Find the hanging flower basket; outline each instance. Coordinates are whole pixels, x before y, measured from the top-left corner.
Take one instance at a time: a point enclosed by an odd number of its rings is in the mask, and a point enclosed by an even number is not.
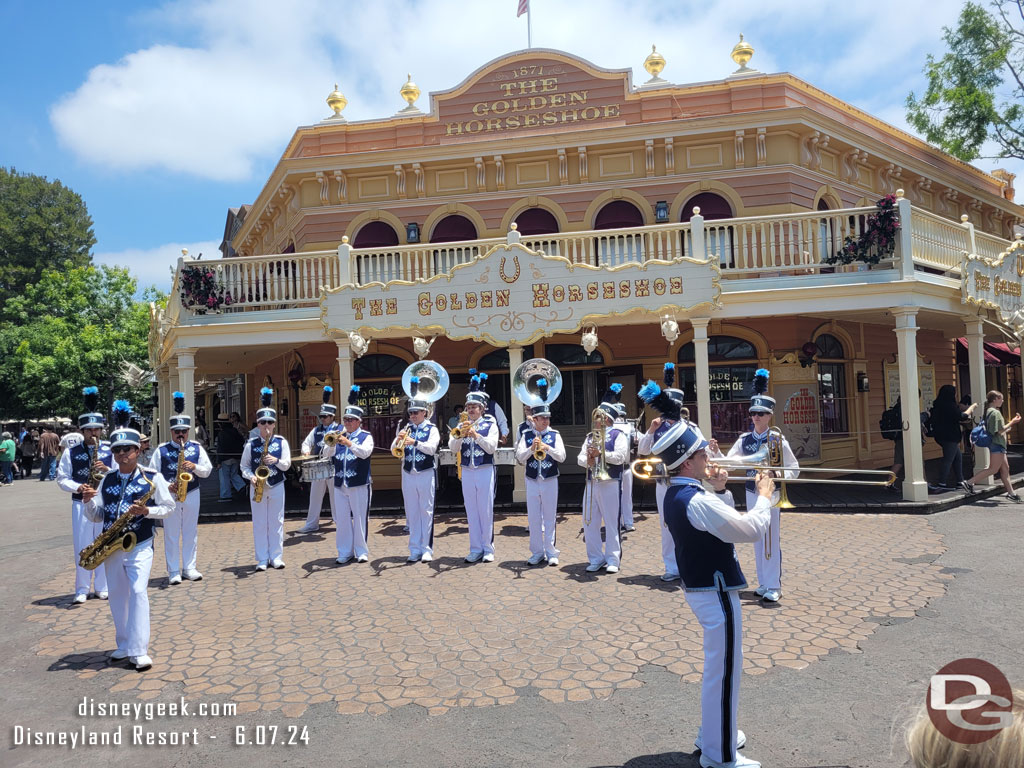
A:
[[[230,305],[231,301],[230,293],[226,295],[219,281],[217,272],[213,267],[201,266],[187,266],[182,269],[181,276],[181,301],[184,306],[198,313],[219,312],[222,305]]]
[[[839,251],[825,257],[824,262],[830,264],[849,264],[858,261],[868,264],[875,264],[892,256],[895,250],[896,239],[900,224],[894,195],[889,195],[876,202],[877,212],[867,217],[865,229],[857,239],[851,236],[845,238],[843,246]]]

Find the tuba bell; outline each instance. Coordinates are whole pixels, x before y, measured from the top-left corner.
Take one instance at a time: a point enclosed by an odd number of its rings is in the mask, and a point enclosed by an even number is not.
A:
[[[434,361],[423,360],[410,364],[403,373],[401,382],[403,390],[409,400],[423,401],[431,404],[428,414],[428,418],[433,415],[433,404],[445,395],[450,385],[449,375],[444,367]],[[412,426],[410,422],[397,435],[392,445],[391,452],[396,459],[404,459],[405,453],[404,440],[411,433]],[[414,376],[419,380],[414,387],[412,380]]]

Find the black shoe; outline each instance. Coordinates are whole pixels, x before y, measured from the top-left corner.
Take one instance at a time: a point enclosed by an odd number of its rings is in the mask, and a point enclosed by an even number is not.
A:
[[[975,486],[971,483],[965,480],[960,483],[960,487],[969,494],[975,494]]]
[[[1021,496],[1016,493],[1006,493],[1006,498],[1014,502],[1020,502],[1024,501]]]

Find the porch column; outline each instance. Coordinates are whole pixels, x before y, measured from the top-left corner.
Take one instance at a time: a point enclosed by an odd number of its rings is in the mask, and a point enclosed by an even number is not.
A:
[[[347,402],[347,398],[351,387],[354,383],[354,357],[352,353],[350,344],[347,338],[343,339],[335,339],[338,351],[338,375],[336,389],[338,393],[340,407],[339,414],[343,412]]]
[[[965,331],[968,348],[969,377],[968,386],[972,401],[979,404],[973,413],[977,421],[984,418],[986,387],[984,364],[984,325],[982,320],[974,315],[964,319]],[[975,461],[974,468],[975,472],[988,467],[989,461],[989,450],[975,445]],[[989,477],[982,481],[979,485],[991,487],[994,483],[994,477]],[[962,394],[965,389],[961,388]]]
[[[709,386],[710,376],[708,356],[708,330],[709,318],[695,318],[690,321],[694,331],[695,372],[696,378],[697,410],[697,422],[705,436],[709,438],[714,437],[712,431],[710,390]]]
[[[893,309],[896,322],[895,331],[898,345],[900,388],[903,424],[904,467],[903,498],[908,501],[922,502],[927,500],[928,491],[924,473],[920,414],[916,336],[918,328],[916,324],[917,307]]]
[[[177,351],[176,357],[177,361],[178,381],[179,389],[185,394],[185,409],[184,413],[191,416],[195,426],[197,418],[195,404],[195,349],[185,349]]]
[[[166,421],[172,409],[171,405],[169,375],[167,366],[162,366],[157,369],[156,374],[158,384],[157,401],[157,408],[153,418],[153,428],[151,438],[151,444],[154,448],[169,438],[169,427]]]
[[[523,403],[511,392],[510,433],[511,444],[514,449],[517,442],[517,427],[525,418]],[[526,498],[525,483],[525,467],[516,463],[514,469],[513,503],[525,503]],[[523,347],[516,345],[508,347],[510,368],[510,392],[512,383],[511,378],[523,361]]]

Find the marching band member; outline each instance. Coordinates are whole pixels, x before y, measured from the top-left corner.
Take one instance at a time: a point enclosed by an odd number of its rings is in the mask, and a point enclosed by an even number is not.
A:
[[[286,472],[291,463],[291,450],[286,439],[274,434],[276,423],[276,412],[271,406],[273,390],[264,386],[261,390],[261,407],[257,412],[258,436],[249,440],[244,447],[240,464],[243,477],[251,484],[250,495],[253,523],[254,545],[258,571],[267,571],[268,564],[276,569],[284,568],[283,554],[285,489],[283,484]],[[262,499],[255,501],[256,491],[261,479],[255,473],[262,466],[268,469],[269,475],[263,483]]]
[[[410,422],[405,429],[401,430],[392,445],[393,449],[399,448],[403,451],[402,466],[402,488],[406,518],[409,530],[409,562],[431,562],[432,557],[434,507],[436,483],[435,457],[440,444],[440,434],[438,428],[427,418],[430,405],[427,401],[416,399],[420,380],[417,375],[410,378],[410,399],[407,407]]]
[[[498,402],[492,398],[486,391],[486,385],[490,375],[481,371],[479,374],[480,384],[480,391],[486,398],[485,414],[497,424],[501,444],[505,443],[509,437],[510,431],[507,416]],[[470,369],[470,376],[476,373],[476,369]]]
[[[736,724],[742,663],[742,618],[738,592],[747,586],[735,552],[734,543],[761,540],[768,527],[770,499],[774,485],[769,473],[761,473],[756,480],[756,502],[749,505],[746,515],[736,511],[731,493],[726,490],[728,475],[723,469],[708,477],[707,441],[691,423],[681,421],[671,426],[651,447],[672,476],[664,501],[665,519],[672,534],[681,570],[684,596],[703,628],[704,659],[701,698],[701,724],[694,744],[701,750],[699,762],[705,768],[760,768],[760,763],[747,758],[737,751],[746,744],[746,737]],[[706,492],[701,481],[708,479],[715,493]]]
[[[184,415],[185,397],[182,392],[174,392],[172,396],[175,415],[169,418],[172,440],[160,445],[151,458],[149,469],[162,475],[169,485],[172,496],[175,500],[175,507],[164,523],[164,550],[169,579],[168,583],[174,585],[182,583],[182,576],[191,581],[202,580],[202,574],[196,569],[199,513],[200,502],[199,479],[208,477],[212,471],[212,464],[205,450],[200,443],[188,439],[191,422],[190,415]],[[178,501],[178,474],[191,473],[185,502]]]
[[[534,407],[524,406],[531,414],[531,422],[527,429],[522,431],[516,445],[515,459],[525,466],[526,499],[531,555],[526,564],[532,566],[538,565],[546,559],[551,567],[558,565],[559,551],[556,547],[556,513],[557,509],[559,464],[566,459],[566,451],[559,431],[550,428],[550,409],[548,403],[548,382],[542,378],[536,384],[538,395],[545,403]],[[540,460],[534,455],[542,449],[546,454]]]
[[[70,445],[61,455],[56,475],[58,487],[72,495],[71,515],[73,538],[73,554],[76,571],[74,604],[85,603],[95,574],[94,586],[95,592],[100,599],[108,599],[108,585],[104,565],[100,565],[92,572],[79,566],[79,553],[101,533],[103,526],[92,521],[84,514],[85,492],[92,489],[88,482],[93,472],[104,476],[113,464],[110,446],[100,439],[104,426],[103,414],[97,413],[98,389],[94,386],[83,388],[83,394],[86,412],[79,416],[78,427],[84,439]]]
[[[462,472],[462,487],[470,538],[470,551],[465,561],[469,563],[494,562],[493,529],[493,506],[495,491],[495,468],[493,454],[497,450],[498,438],[498,426],[493,419],[485,415],[488,397],[480,388],[481,381],[479,376],[472,376],[465,406],[469,421],[461,425],[461,436],[450,438],[449,449],[458,455]]]
[[[517,427],[516,439],[518,444],[519,440],[526,431],[533,429],[532,414],[532,407],[524,404],[523,407],[524,415],[524,419]]]
[[[673,363],[666,363],[664,367],[664,381],[667,386],[663,389],[650,379],[637,395],[640,399],[660,412],[661,416],[652,420],[645,434],[640,437],[638,444],[638,455],[650,455],[654,444],[670,427],[681,419],[681,390],[674,390],[675,367]],[[671,534],[665,523],[664,512],[664,500],[668,485],[664,479],[658,479],[655,488],[655,495],[660,525],[662,557],[665,570],[660,579],[666,583],[679,579],[679,569],[676,562],[675,549]],[[678,392],[679,396],[673,397],[673,391]]]
[[[631,532],[635,531],[633,512],[633,477],[632,472],[624,471],[621,477],[620,498],[620,515],[621,521],[620,528],[621,532]],[[638,443],[638,435],[632,424],[627,419],[627,412],[625,404],[620,402],[621,389],[615,393],[616,401],[614,405],[617,413],[614,426],[626,435],[629,454],[627,457],[626,466],[630,464],[633,457],[633,453]]]
[[[306,437],[301,446],[302,456],[321,455],[324,445],[324,437],[327,433],[341,430],[335,419],[336,413],[336,406],[329,402],[334,388],[326,385],[323,389],[323,401],[319,414],[319,424]],[[324,493],[327,493],[332,519],[336,518],[335,501],[333,491],[328,479],[318,479],[310,481],[310,492],[309,505],[306,523],[298,533],[312,533],[318,531]]]
[[[104,565],[110,589],[109,604],[115,628],[116,649],[109,655],[112,660],[129,659],[138,671],[152,667],[152,660],[148,654],[150,635],[149,603],[147,590],[153,559],[154,519],[166,519],[174,511],[175,503],[166,481],[160,474],[137,466],[141,443],[139,432],[125,426],[130,418],[130,405],[125,401],[114,401],[114,421],[116,428],[112,435],[112,450],[117,469],[106,474],[98,491],[88,488],[82,493],[86,501],[83,511],[86,517],[106,530],[123,514],[130,511],[135,517],[128,530],[136,535],[136,544],[129,552],[118,548],[106,560]]]
[[[617,414],[614,405],[614,392],[610,389],[600,404],[592,413],[593,429],[586,438],[578,456],[578,465],[587,468],[587,478],[583,502],[584,536],[589,564],[585,570],[589,572],[596,572],[603,568],[609,573],[618,573],[621,558],[619,485],[621,474],[628,457],[628,444],[625,434],[612,425]],[[604,466],[608,479],[597,478],[596,473],[600,465],[602,449],[604,453]],[[605,442],[603,446],[596,443],[594,437],[604,431]],[[601,527],[603,521],[605,531],[604,551],[602,553]]]
[[[759,537],[755,542],[756,567],[759,586],[755,592],[767,602],[777,602],[781,596],[781,567],[780,530],[780,509],[776,499],[771,507],[770,525],[766,536]],[[753,431],[742,433],[728,452],[728,457],[747,456],[756,453],[768,443],[775,400],[766,394],[770,373],[765,369],[758,369],[755,373],[749,414],[753,422]],[[782,465],[788,469],[784,473],[786,480],[798,477],[799,464],[786,438],[780,435],[782,443]],[[746,498],[748,510],[757,500],[757,490],[753,480],[747,480],[746,485]],[[750,470],[748,476],[753,477],[754,471]]]
[[[336,443],[333,461],[335,470],[334,483],[337,563],[344,564],[355,558],[357,562],[362,563],[370,560],[367,541],[368,515],[371,499],[371,456],[374,446],[372,435],[361,428],[363,410],[357,403],[361,387],[353,385],[350,390],[343,418],[344,431]]]

